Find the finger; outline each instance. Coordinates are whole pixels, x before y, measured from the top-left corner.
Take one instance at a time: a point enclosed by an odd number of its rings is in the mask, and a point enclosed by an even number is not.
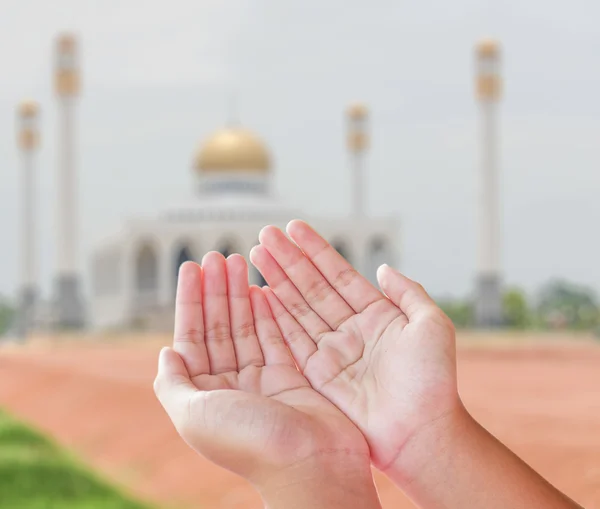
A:
[[[183,360],[178,353],[168,347],[164,347],[159,354],[158,372],[154,382],[154,391],[160,402],[175,425],[177,429],[181,429],[185,424],[188,417],[189,400],[198,392],[191,380]]]
[[[264,362],[262,353],[257,336],[249,296],[248,269],[247,263],[241,255],[235,254],[226,259],[230,325],[238,371],[250,365],[263,366]]]
[[[184,262],[179,270],[175,311],[174,336],[174,349],[181,357],[191,377],[210,373],[210,365],[204,337],[204,330],[202,300],[202,268],[194,262]]]
[[[317,347],[305,330],[294,318],[280,301],[273,291],[268,287],[264,287],[262,290],[266,298],[272,314],[287,346],[300,370],[303,372],[310,357],[317,351]]]
[[[366,308],[375,302],[381,300],[384,296],[368,280],[356,271],[350,263],[346,260],[323,238],[306,223],[299,220],[294,220],[287,225],[287,233],[330,284],[356,313],[360,313]]]
[[[329,325],[331,329],[335,330],[349,318],[355,314],[353,310],[305,255],[296,244],[290,241],[282,231],[273,226],[267,226],[260,232],[259,237],[260,242],[269,252],[293,284],[300,292],[304,299],[317,314]]]
[[[219,252],[209,252],[204,257],[202,262],[203,272],[203,304],[206,346],[210,362],[211,374],[218,374],[231,371],[237,371],[237,366],[233,343],[231,336],[228,305],[226,264],[225,259]]]
[[[301,325],[316,344],[324,333],[331,332],[331,329],[325,321],[309,306],[300,293],[265,247],[261,245],[253,247],[250,253],[250,258],[252,262],[262,274],[267,283],[297,322]]]
[[[409,321],[414,321],[420,317],[427,316],[439,309],[437,305],[420,284],[408,278],[399,272],[386,265],[381,265],[377,272],[377,278],[381,287],[390,300],[406,315]]]
[[[283,365],[295,366],[294,361],[284,341],[280,330],[274,319],[270,308],[266,298],[261,289],[255,285],[250,288],[250,299],[255,326],[258,337],[266,365],[274,365],[278,364]],[[314,343],[308,337],[308,341],[314,346]]]

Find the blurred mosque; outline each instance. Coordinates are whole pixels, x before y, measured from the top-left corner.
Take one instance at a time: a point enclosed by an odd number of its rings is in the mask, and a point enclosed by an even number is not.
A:
[[[200,261],[204,253],[213,250],[221,252],[225,256],[234,253],[248,254],[251,248],[258,243],[258,231],[268,223],[282,227],[293,218],[304,217],[333,244],[335,248],[361,271],[373,280],[378,266],[386,260],[393,260],[397,251],[398,224],[392,219],[372,219],[365,216],[362,206],[363,183],[361,174],[355,177],[356,191],[352,217],[341,219],[313,217],[280,201],[273,189],[273,161],[268,147],[253,131],[235,125],[231,125],[218,130],[204,141],[195,157],[197,196],[191,203],[177,204],[160,212],[156,218],[127,221],[122,232],[95,249],[92,261],[92,291],[90,319],[92,327],[101,328],[132,325],[156,328],[172,324],[173,302],[179,266],[187,260]],[[355,159],[361,159],[366,148],[366,131],[367,110],[357,104],[349,109],[350,134],[349,143]],[[250,282],[261,285],[265,282],[256,269],[251,269]],[[355,161],[354,173],[362,173],[362,161]]]
[[[80,86],[78,48],[74,36],[62,35],[56,41],[54,82],[59,112],[57,183],[56,194],[57,231],[55,239],[57,253],[52,299],[47,302],[40,301],[38,293],[34,159],[39,137],[37,122],[39,106],[32,102],[23,102],[17,111],[19,145],[22,161],[21,238],[20,247],[21,277],[17,333],[22,337],[33,328],[79,329],[87,326],[98,329],[140,327],[150,329],[161,329],[172,325],[173,303],[179,266],[187,260],[199,261],[206,252],[216,250],[226,256],[235,252],[246,254],[257,242],[258,231],[267,223],[284,227],[289,220],[300,217],[309,221],[361,272],[374,282],[377,267],[383,262],[398,263],[399,225],[395,218],[374,219],[366,216],[364,202],[366,185],[365,158],[368,148],[368,110],[364,105],[354,104],[347,111],[348,149],[351,163],[352,211],[349,217],[342,219],[314,217],[281,201],[273,188],[273,159],[267,144],[255,133],[238,125],[229,125],[218,130],[201,145],[194,162],[197,196],[191,203],[180,203],[161,211],[153,218],[127,220],[118,233],[94,248],[91,257],[91,295],[86,303],[83,298],[77,234],[79,227],[76,156],[76,112]],[[502,325],[500,248],[501,244],[497,109],[501,94],[500,47],[494,40],[482,40],[476,47],[476,95],[480,109],[481,159],[479,167],[479,202],[476,209],[479,223],[474,301],[475,319],[478,327],[497,327]],[[251,283],[264,284],[259,273],[251,269]]]
[[[35,197],[32,159],[37,144],[36,107],[33,103],[24,103],[19,111],[20,146],[23,158],[22,275],[19,330],[22,336],[32,327],[116,329],[129,328],[164,329],[172,326],[174,297],[179,266],[187,260],[200,261],[206,252],[216,250],[226,256],[232,253],[248,254],[257,241],[259,230],[268,223],[284,227],[287,222],[298,217],[306,219],[331,242],[333,246],[361,272],[374,281],[377,267],[384,262],[397,263],[399,226],[394,218],[373,219],[366,216],[364,204],[366,181],[364,169],[368,142],[368,109],[362,104],[351,105],[347,111],[348,147],[352,169],[348,176],[353,180],[352,215],[346,218],[312,217],[303,211],[292,208],[278,198],[273,186],[273,157],[267,144],[254,132],[238,125],[229,125],[217,130],[202,143],[194,159],[196,198],[190,203],[179,203],[163,210],[152,218],[127,220],[119,231],[94,248],[91,257],[91,294],[88,302],[84,304],[79,266],[77,235],[78,226],[75,124],[76,103],[79,92],[79,69],[76,40],[71,35],[63,35],[56,40],[55,89],[58,97],[60,122],[59,145],[60,162],[57,168],[57,199],[58,229],[56,238],[57,258],[53,296],[49,307],[40,304],[35,266]],[[262,276],[251,268],[250,283],[264,284]]]

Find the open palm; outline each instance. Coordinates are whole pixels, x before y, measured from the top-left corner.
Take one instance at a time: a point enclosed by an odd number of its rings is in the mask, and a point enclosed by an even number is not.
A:
[[[269,286],[263,289],[276,320],[298,366],[313,388],[326,397],[345,413],[362,431],[369,444],[374,464],[384,470],[394,462],[409,439],[431,423],[451,412],[460,405],[456,384],[454,333],[450,322],[419,285],[386,266],[377,271],[383,294],[363,277],[330,245],[306,224],[300,221],[292,221],[287,230],[294,243],[275,227],[267,227],[260,233],[260,244],[251,252],[251,260],[264,276]]]
[[[259,287],[248,287],[248,268],[242,256],[234,255],[225,260],[219,253],[210,253],[204,258],[202,267],[188,261],[180,270],[175,319],[174,350],[164,349],[161,353],[155,387],[156,393],[183,438],[196,450],[216,463],[258,483],[265,472],[282,470],[324,452],[351,451],[368,457],[368,447],[358,429],[332,404],[312,388],[307,380],[298,370],[286,346],[263,293]]]

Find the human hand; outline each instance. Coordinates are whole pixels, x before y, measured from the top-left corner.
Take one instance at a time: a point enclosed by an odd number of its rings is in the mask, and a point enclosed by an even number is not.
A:
[[[182,437],[194,449],[215,463],[244,477],[256,486],[271,507],[348,507],[348,497],[365,507],[379,507],[370,469],[368,445],[358,429],[331,403],[312,388],[304,376],[298,371],[273,318],[265,297],[259,287],[248,287],[248,268],[242,256],[234,255],[225,260],[220,254],[212,252],[205,256],[201,267],[191,262],[184,263],[180,270],[176,306],[174,347],[162,349],[155,384],[156,394]]]
[[[374,287],[349,264],[333,247],[302,221],[292,221],[287,228],[291,241],[277,228],[270,226],[263,229],[259,237],[260,244],[251,251],[251,260],[263,275],[269,286],[263,289],[277,323],[298,366],[313,388],[332,402],[354,422],[366,437],[374,465],[384,471],[397,469],[406,444],[416,439],[425,429],[465,412],[457,392],[455,345],[455,335],[453,325],[420,285],[387,266],[380,267],[377,277],[384,294]],[[403,469],[408,470],[412,467],[403,462]]]
[[[552,486],[471,418],[462,405],[457,392],[454,327],[421,286],[386,266],[380,268],[377,275],[383,294],[366,281],[330,245],[303,222],[292,221],[287,230],[294,243],[275,227],[264,228],[259,237],[261,244],[253,249],[250,257],[271,287],[263,289],[276,320],[297,363],[312,386],[350,417],[367,438],[374,464],[387,473],[421,508],[435,509],[485,507],[490,509],[542,507],[557,509],[582,509],[577,504]]]

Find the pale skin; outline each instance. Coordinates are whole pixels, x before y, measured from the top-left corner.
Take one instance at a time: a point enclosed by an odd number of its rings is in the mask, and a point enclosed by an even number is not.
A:
[[[251,480],[263,494],[268,507],[294,508],[299,485],[314,494],[314,499],[302,501],[312,507],[379,507],[368,467],[368,458],[424,509],[479,507],[493,509],[542,507],[556,509],[580,507],[551,486],[476,423],[462,405],[457,389],[454,327],[421,286],[385,265],[377,273],[381,292],[361,276],[328,243],[301,220],[289,223],[286,234],[274,227],[264,227],[259,237],[260,244],[251,251],[251,261],[260,270],[270,287],[247,289],[247,272],[242,257],[231,257],[226,261],[214,252],[205,257],[202,268],[187,263],[180,272],[174,350],[162,351],[156,392],[186,442],[211,460]],[[316,480],[323,471],[329,476],[325,486]],[[274,483],[279,489],[264,488]],[[344,498],[351,486],[351,498]]]
[[[218,252],[205,255],[202,267],[190,262],[181,266],[176,303],[174,347],[161,350],[155,391],[183,439],[194,449],[215,463],[249,480],[259,490],[268,508],[347,508],[356,503],[367,509],[380,507],[371,474],[368,445],[354,424],[335,406],[311,387],[308,381],[298,370],[273,318],[265,296],[258,286],[249,288],[247,262],[239,255],[232,255],[226,261]]]

